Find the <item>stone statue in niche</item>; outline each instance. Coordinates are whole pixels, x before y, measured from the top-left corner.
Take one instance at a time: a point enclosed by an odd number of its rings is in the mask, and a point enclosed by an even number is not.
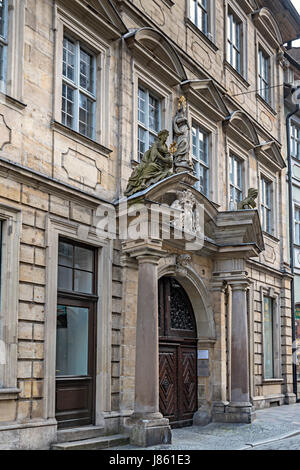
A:
[[[255,209],[257,205],[255,200],[258,196],[258,190],[254,188],[250,188],[248,192],[248,196],[238,204],[238,210]]]
[[[158,133],[158,138],[152,145],[150,149],[146,151],[140,163],[133,172],[130,178],[125,192],[125,196],[128,197],[147,188],[173,174],[173,161],[172,154],[177,149],[173,143],[169,150],[166,143],[169,135],[169,131],[165,129]]]
[[[192,165],[189,154],[190,152],[190,127],[188,121],[186,109],[186,98],[183,96],[181,96],[178,101],[178,107],[173,123],[173,131],[177,149],[174,155],[174,164],[175,172],[178,173],[185,171],[192,171]]]

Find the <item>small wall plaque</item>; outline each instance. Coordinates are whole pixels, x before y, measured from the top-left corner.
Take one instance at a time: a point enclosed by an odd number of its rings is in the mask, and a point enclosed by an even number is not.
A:
[[[209,359],[209,351],[207,350],[198,350],[198,359]]]

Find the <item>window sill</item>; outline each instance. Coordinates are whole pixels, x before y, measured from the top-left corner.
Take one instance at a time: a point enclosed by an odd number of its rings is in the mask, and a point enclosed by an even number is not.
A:
[[[17,399],[19,394],[21,391],[20,389],[16,388],[0,388],[0,401],[3,400],[12,400]]]
[[[264,236],[278,243],[280,242],[280,239],[279,239],[275,236],[267,232],[263,231],[263,236]]]
[[[272,379],[263,379],[262,384],[263,382],[263,386],[264,385],[280,384],[284,382],[284,379],[282,378],[276,378]]]
[[[266,107],[266,109],[270,112],[275,116],[277,116],[277,113],[275,109],[268,103],[257,93],[256,92],[256,97],[259,102]]]
[[[226,60],[224,62],[224,67],[228,69],[239,81],[245,88],[249,88],[250,86],[250,85],[247,80],[243,77],[243,75],[239,72]]]
[[[187,17],[185,21],[186,22],[186,26],[194,32],[199,38],[205,42],[210,49],[214,52],[218,51],[219,48],[217,47],[215,43],[211,40]]]
[[[162,1],[168,8],[172,8],[170,7],[174,6],[175,2],[172,0],[162,0]]]
[[[1,96],[4,97],[4,102],[5,100],[6,104],[12,105],[14,107],[19,110],[24,110],[27,106],[28,105],[20,101],[15,98],[8,95],[4,93],[1,93]]]
[[[79,143],[88,147],[91,149],[100,153],[106,157],[109,157],[110,153],[112,153],[112,150],[91,139],[56,121],[52,121],[51,124],[52,129],[53,129],[61,134],[74,140]]]

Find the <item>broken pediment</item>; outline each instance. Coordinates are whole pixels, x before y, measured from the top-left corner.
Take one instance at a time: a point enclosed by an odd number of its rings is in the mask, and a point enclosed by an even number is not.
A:
[[[229,112],[225,104],[221,95],[212,79],[207,79],[203,80],[187,80],[181,83],[181,87],[183,92],[187,98],[190,103],[195,105],[199,109],[207,116],[214,120],[216,122],[222,120],[227,116]]]
[[[280,171],[287,166],[286,165],[281,153],[280,149],[278,145],[275,141],[271,141],[267,142],[264,142],[255,147],[255,153],[258,159],[264,164],[270,167],[276,171]]]
[[[120,203],[121,214],[123,209],[122,204],[126,202],[127,206],[133,210],[133,216],[129,221],[139,227],[142,221],[141,217],[148,217],[147,222],[149,222],[148,211],[159,214],[156,219],[160,229],[156,232],[158,238],[162,237],[166,246],[175,249],[200,253],[210,255],[218,254],[227,256],[231,253],[238,254],[245,258],[256,256],[265,249],[260,221],[257,210],[246,210],[219,212],[218,206],[210,201],[202,194],[194,188],[196,178],[188,172],[184,172],[173,175],[126,199],[116,202],[116,206]],[[175,231],[180,231],[181,226],[184,230],[184,234],[193,235],[197,245],[188,246],[185,237],[175,237]],[[134,208],[136,203],[138,207]]]
[[[257,133],[254,125],[250,119],[245,112],[241,111],[236,111],[231,114],[225,119],[223,124],[226,131],[228,135],[232,137],[232,139],[241,144],[248,150],[252,149],[259,145],[259,141]]]
[[[283,43],[281,32],[276,19],[272,13],[268,8],[264,7],[258,10],[257,10],[252,13],[253,22],[257,28],[263,36],[272,47],[277,48]]]
[[[67,7],[73,14],[85,19],[90,25],[98,30],[101,29],[101,31],[106,38],[110,40],[114,40],[122,36],[128,31],[117,11],[110,0],[56,0],[57,5],[66,11]]]
[[[181,61],[176,51],[167,38],[160,32],[150,27],[146,27],[137,30],[133,30],[124,36],[128,46],[134,53],[140,63],[157,74],[161,75],[170,86],[174,86],[187,79],[187,77]]]

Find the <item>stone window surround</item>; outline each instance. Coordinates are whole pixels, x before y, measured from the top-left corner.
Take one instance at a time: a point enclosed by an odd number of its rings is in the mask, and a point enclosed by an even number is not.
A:
[[[165,86],[144,70],[142,69],[135,62],[134,67],[132,85],[132,120],[133,124],[132,129],[132,156],[131,160],[133,164],[139,163],[138,152],[138,89],[140,85],[143,86],[153,92],[156,97],[161,100],[161,129],[165,128],[168,129],[170,134],[168,142],[170,144],[172,140],[172,136],[173,132],[172,125],[173,96],[171,88]]]
[[[231,210],[230,207],[230,189],[229,158],[233,155],[239,158],[242,162],[242,198],[246,197],[249,187],[249,154],[243,149],[235,142],[234,142],[229,138],[227,138],[226,161],[226,181],[227,187],[226,204],[227,210]]]
[[[299,235],[299,240],[298,240],[297,241],[296,234],[296,225],[298,225],[299,227],[298,229],[300,233],[300,221],[300,220],[296,219],[296,210],[300,211],[300,206],[299,202],[297,202],[293,201],[294,207],[294,244],[298,246],[300,246],[300,237]],[[299,243],[297,242],[299,241]]]
[[[300,139],[298,139],[293,135],[292,130],[293,127],[299,129],[300,131],[300,125],[299,121],[293,120],[291,122],[291,148],[292,146],[292,142],[293,140],[300,141]],[[296,162],[300,163],[300,154],[298,159],[297,156],[291,154],[291,156],[294,160]]]
[[[264,384],[279,383],[283,382],[282,374],[281,361],[281,325],[280,302],[280,292],[272,287],[260,286],[261,305],[262,325],[262,358],[263,356],[262,365],[262,379]],[[265,296],[269,297],[273,299],[273,319],[274,323],[273,330],[273,340],[274,370],[274,378],[270,379],[265,379],[264,362],[264,330],[263,326],[264,314],[263,308]]]
[[[228,64],[229,68],[234,71],[240,76],[247,82],[248,78],[248,46],[247,48],[248,40],[248,23],[247,16],[241,8],[237,4],[237,2],[232,2],[231,0],[227,0],[224,4],[224,45],[225,43],[224,52],[224,58],[225,64]],[[241,66],[240,71],[236,70],[230,63],[227,57],[227,51],[228,21],[227,23],[228,11],[229,9],[240,19],[241,23]]]
[[[55,418],[55,405],[56,333],[57,283],[58,249],[58,241],[60,236],[90,245],[98,248],[98,293],[99,299],[97,305],[97,368],[95,402],[95,425],[103,425],[104,416],[111,411],[111,334],[112,300],[112,257],[113,249],[111,240],[105,240],[98,237],[95,229],[90,229],[86,226],[53,216],[48,216],[46,232],[47,246],[46,269],[47,288],[46,299],[45,352],[44,405],[43,418],[48,419]]]
[[[258,176],[257,184],[257,188],[259,188],[258,200],[257,201],[257,206],[259,209],[260,218],[261,216],[262,192],[262,188],[261,179],[264,178],[268,180],[268,181],[272,183],[271,192],[271,198],[272,196],[271,204],[271,208],[272,212],[271,217],[271,224],[272,226],[271,233],[267,232],[262,232],[267,236],[274,237],[278,239],[279,238],[279,234],[278,219],[279,221],[278,212],[278,201],[279,203],[278,194],[278,183],[277,178],[274,174],[267,170],[259,163],[258,166],[257,176]]]
[[[209,156],[209,192],[208,197],[210,200],[218,202],[218,193],[217,195],[218,182],[218,127],[215,125],[203,115],[199,113],[201,112],[197,108],[192,105],[188,104],[189,116],[189,124],[191,129],[193,122],[200,127],[209,134],[209,148],[208,152]],[[191,141],[191,153],[192,151],[192,139]],[[213,167],[216,171],[210,171]]]
[[[24,43],[25,21],[25,16],[26,0],[8,0],[8,37],[7,56],[6,79],[6,84],[4,90],[2,90],[6,95],[16,101],[17,103],[23,101],[23,92],[24,80],[23,76],[24,62]],[[16,2],[18,5],[16,8]]]
[[[195,0],[187,0],[186,5],[186,18],[189,23],[192,23],[193,26],[202,33],[204,37],[203,39],[207,39],[214,44],[215,44],[216,40],[216,0],[207,0],[208,2],[207,10],[208,14],[207,27],[207,33],[205,33],[191,20],[190,15],[191,2]]]
[[[269,88],[269,102],[266,102],[263,97],[259,93],[259,91],[257,91],[256,96],[259,101],[270,111],[274,114],[276,113],[275,89],[276,83],[276,56],[273,50],[272,50],[259,31],[256,31],[255,36],[255,40],[256,48],[255,46],[256,66],[256,90],[260,89],[259,80],[259,51],[262,50],[269,58],[269,86],[273,88]]]
[[[62,104],[62,72],[63,40],[64,36],[69,34],[70,36],[84,45],[95,55],[96,61],[96,100],[95,119],[94,140],[105,147],[109,147],[109,112],[109,100],[105,99],[109,94],[109,88],[110,56],[109,45],[103,41],[102,37],[97,34],[86,26],[86,23],[81,23],[72,13],[67,11],[55,4],[55,38],[54,42],[55,46],[54,81],[53,120],[59,123],[62,122],[61,114]],[[77,132],[79,139],[81,134]]]
[[[0,382],[3,386],[0,390],[0,398],[11,399],[16,398],[19,391],[17,388],[17,340],[19,291],[18,287],[19,277],[19,258],[22,218],[21,210],[15,207],[0,203],[0,218],[2,222],[2,239],[1,294],[0,333],[0,338],[5,354],[5,364],[0,365]]]

